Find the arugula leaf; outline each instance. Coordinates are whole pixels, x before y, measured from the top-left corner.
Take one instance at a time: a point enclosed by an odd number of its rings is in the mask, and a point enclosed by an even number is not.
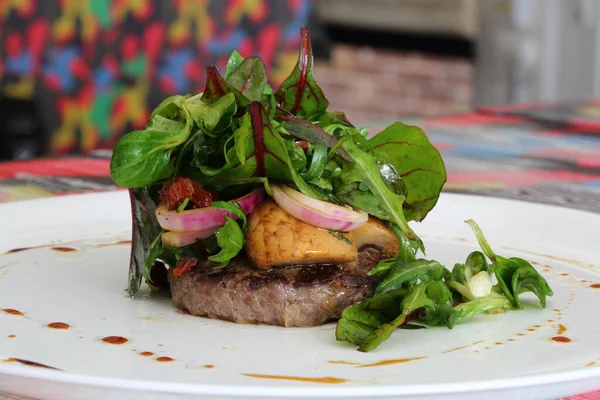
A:
[[[520,258],[516,257],[507,258],[494,254],[478,225],[472,220],[467,220],[466,222],[472,229],[484,254],[493,262],[493,270],[498,281],[498,285],[514,307],[521,310],[523,307],[519,299],[519,295],[526,292],[533,292],[539,300],[542,307],[546,308],[546,296],[553,296],[553,292],[548,283],[530,263]]]
[[[409,239],[406,235],[398,226],[394,224],[389,224],[396,237],[398,241],[399,245],[399,251],[395,258],[400,261],[411,261],[416,259],[416,255],[419,250],[420,246],[419,240],[413,240]]]
[[[397,121],[376,135],[368,141],[371,146],[378,161],[392,165],[406,186],[407,192],[403,207],[407,221],[422,221],[435,205],[447,177],[444,162],[438,150],[432,145],[424,132],[416,126],[407,126]]]
[[[244,57],[236,50],[234,50],[231,54],[229,58],[226,66],[226,70],[224,76],[226,80],[236,68],[244,61]]]
[[[250,101],[261,101],[267,82],[265,65],[261,59],[257,57],[249,57],[242,62],[229,76],[227,79],[229,83]]]
[[[212,261],[220,263],[221,264],[214,269],[225,267],[231,259],[235,257],[243,247],[244,241],[244,234],[237,222],[229,217],[226,217],[227,221],[222,227],[215,230],[215,234],[219,247],[221,247],[221,251],[215,255],[209,256],[208,259]]]
[[[399,289],[390,292],[372,297],[344,309],[341,316],[336,325],[336,339],[339,341],[345,341],[355,345],[359,345],[373,332],[381,326],[392,321],[402,312],[401,305],[401,301],[407,294],[409,290],[403,289]]]
[[[327,162],[327,147],[322,144],[318,143],[314,145],[313,149],[311,162],[308,170],[300,174],[302,178],[308,181],[318,178],[322,175],[324,169]]]
[[[227,201],[213,201],[210,206],[217,208],[222,209],[229,212],[239,218],[242,222],[242,230],[245,231],[247,227],[247,217],[239,204]]]
[[[445,267],[438,262],[422,259],[405,262],[401,261],[390,262],[386,267],[387,271],[385,276],[377,285],[375,289],[375,294],[385,293],[394,290],[402,288],[406,288],[410,289],[415,286],[423,282],[432,281],[441,281],[444,277],[447,271]],[[368,273],[369,276],[375,276],[383,274],[382,269],[377,267]]]
[[[426,292],[428,298],[432,300],[435,305],[434,307],[425,307],[419,316],[419,320],[428,325],[435,326],[450,326],[449,322],[454,313],[453,304],[453,294],[443,281],[432,281],[427,285]]]
[[[406,221],[403,210],[403,204],[406,198],[391,191],[383,180],[377,163],[373,157],[366,152],[360,149],[358,145],[352,140],[346,140],[342,145],[354,162],[351,164],[343,161],[342,181],[363,183],[371,192],[377,200],[380,217],[396,224],[406,235],[411,240],[417,240],[418,238]],[[353,197],[346,197],[342,199],[347,201],[352,205],[360,209],[365,203],[356,204]],[[421,250],[424,251],[423,245],[419,238],[419,245]],[[372,209],[362,209],[370,213]],[[340,193],[336,193],[339,198]]]
[[[296,115],[300,115],[316,111],[322,111],[326,110],[329,104],[321,89],[317,84],[314,76],[313,67],[313,57],[310,36],[307,28],[304,25],[301,29],[301,41],[298,61],[295,67],[291,73],[283,82],[276,93],[276,96],[283,108]]]
[[[433,319],[437,322],[441,321],[449,315],[446,311],[447,298],[446,297],[447,293],[443,289],[445,283],[433,281],[421,283],[408,293],[402,302],[402,313],[390,322],[383,324],[367,335],[365,339],[360,342],[358,350],[365,352],[373,350],[390,337],[390,336],[399,326],[403,324],[410,315],[421,309],[425,309],[425,313],[431,315]]]
[[[209,104],[202,102],[198,96],[195,96],[186,100],[183,105],[189,112],[198,127],[202,128],[207,131],[217,133],[222,132],[231,126],[233,117],[237,110],[235,95],[232,93],[228,93]]]

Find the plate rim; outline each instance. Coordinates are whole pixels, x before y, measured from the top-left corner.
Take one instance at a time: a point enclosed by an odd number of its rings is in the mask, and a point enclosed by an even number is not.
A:
[[[293,383],[283,386],[272,386],[259,384],[249,385],[240,384],[232,386],[220,384],[190,383],[107,377],[99,375],[87,375],[74,372],[47,370],[39,368],[5,365],[0,364],[0,375],[26,379],[33,379],[62,384],[79,385],[103,389],[114,389],[134,391],[157,392],[185,395],[209,395],[275,398],[311,397],[324,396],[335,398],[341,398],[350,396],[364,398],[379,396],[433,395],[483,392],[495,390],[508,390],[552,384],[562,384],[600,377],[600,366],[583,367],[563,371],[495,379],[484,379],[445,383],[379,385],[375,384],[353,385],[310,385]],[[32,199],[0,204],[0,213],[23,208],[29,211],[43,208],[30,206],[64,203],[84,199],[103,198],[114,201],[124,201],[129,195],[127,190],[108,191],[74,194],[38,199]],[[488,201],[529,208],[544,209],[548,212],[555,211],[600,217],[598,213],[555,205],[515,199],[473,194],[444,192],[439,196],[449,199]],[[427,219],[417,224],[426,223]]]

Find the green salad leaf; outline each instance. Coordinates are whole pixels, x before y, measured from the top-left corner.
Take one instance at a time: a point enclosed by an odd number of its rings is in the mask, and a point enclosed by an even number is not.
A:
[[[305,26],[301,28],[301,41],[298,61],[294,69],[291,73],[283,82],[275,94],[277,98],[284,109],[296,115],[303,115],[313,112],[326,110],[329,104],[322,91],[316,82],[313,69],[313,58],[312,47],[308,30]]]
[[[553,292],[546,280],[540,274],[529,262],[517,257],[506,258],[495,254],[492,250],[478,225],[472,220],[466,220],[473,231],[484,253],[493,262],[493,270],[498,281],[498,285],[504,294],[515,308],[522,309],[523,307],[518,295],[528,292],[534,293],[539,300],[542,307],[546,307],[546,296],[553,296]]]
[[[447,177],[444,163],[438,150],[432,145],[424,132],[416,126],[409,126],[396,122],[368,140],[378,162],[390,164],[401,178],[406,188],[406,198],[403,204],[404,213],[407,220],[421,221],[435,205]]]

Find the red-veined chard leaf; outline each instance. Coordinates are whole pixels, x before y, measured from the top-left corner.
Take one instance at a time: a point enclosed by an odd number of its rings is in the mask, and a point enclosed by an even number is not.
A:
[[[242,62],[230,75],[227,79],[229,83],[250,101],[260,101],[263,95],[267,82],[265,65],[261,59],[257,57],[249,57]]]
[[[307,28],[304,25],[301,30],[301,39],[298,62],[292,72],[283,82],[276,93],[276,97],[284,109],[296,115],[304,115],[311,112],[318,111],[325,111],[329,104],[321,89],[317,84],[314,76],[312,47],[309,33]]]
[[[292,135],[300,139],[305,140],[312,144],[321,143],[329,148],[335,148],[339,140],[335,137],[327,133],[318,126],[306,120],[290,116],[275,116],[277,121],[285,123],[285,129]],[[338,154],[344,159],[351,162],[352,160],[344,148],[337,146],[336,153]]]
[[[215,66],[211,66],[207,68],[207,77],[205,87],[201,99],[209,104],[216,101],[228,93],[234,93],[238,107],[238,109],[245,109],[250,102],[247,98],[222,77]]]
[[[224,76],[226,80],[236,68],[244,61],[244,57],[236,50],[234,50],[231,54],[226,65],[226,70]]]
[[[396,122],[369,140],[371,146],[378,161],[392,165],[406,186],[407,193],[403,208],[407,220],[421,221],[435,205],[442,188],[446,181],[446,169],[442,158],[436,148],[432,145],[424,132],[416,126],[409,126]]]

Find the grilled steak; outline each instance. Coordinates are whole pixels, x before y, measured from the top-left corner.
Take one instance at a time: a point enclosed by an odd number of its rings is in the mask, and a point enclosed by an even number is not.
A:
[[[375,281],[366,275],[383,257],[378,250],[371,248],[360,250],[358,260],[342,264],[326,264],[282,267],[260,270],[253,268],[245,256],[240,255],[231,261],[223,270],[212,270],[216,264],[205,259],[195,267],[181,276],[176,277],[169,273],[171,296],[177,307],[194,315],[227,320],[239,323],[256,323],[292,327],[303,327],[321,325],[329,320],[339,318],[343,309],[364,299],[371,295]]]

